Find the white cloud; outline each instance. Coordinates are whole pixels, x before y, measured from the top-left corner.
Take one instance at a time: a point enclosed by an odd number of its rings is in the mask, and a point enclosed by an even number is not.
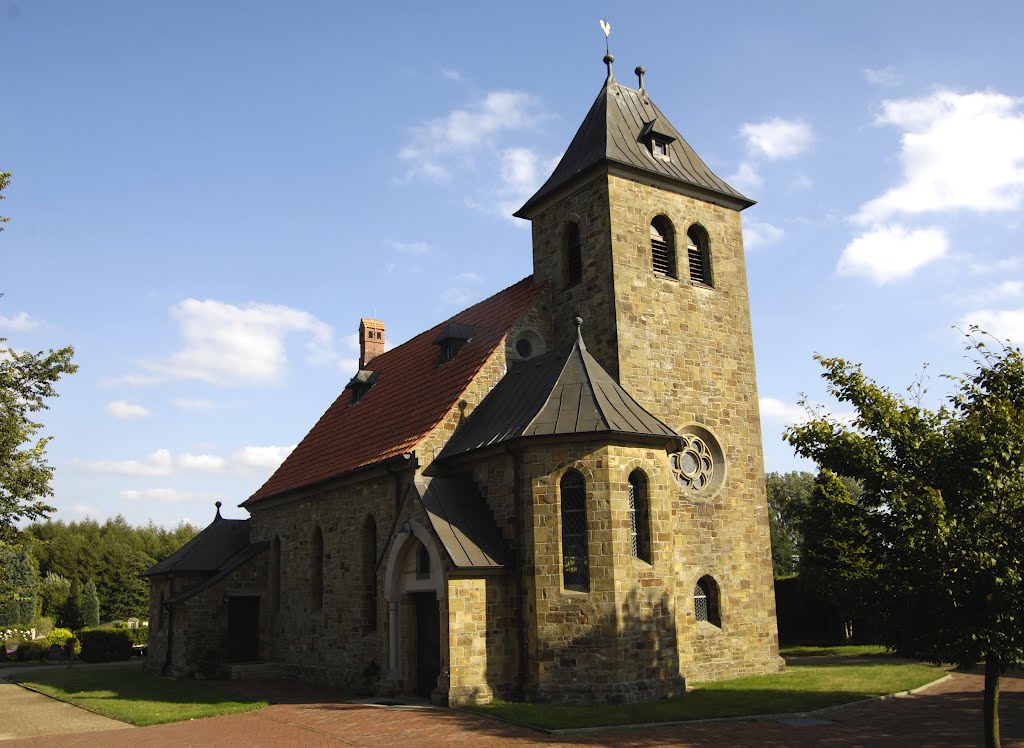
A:
[[[407,164],[406,178],[424,178],[430,181],[444,181],[451,176],[453,165],[450,159],[468,156],[486,146],[493,147],[495,138],[504,133],[518,131],[535,126],[544,116],[538,100],[530,94],[520,91],[496,91],[486,93],[481,99],[466,109],[456,109],[443,116],[412,127],[410,141],[399,151],[398,158]]]
[[[744,225],[743,230],[745,248],[749,250],[779,241],[785,235],[783,230],[771,224],[751,220]]]
[[[462,281],[472,283],[479,283],[483,281],[483,277],[474,272],[465,272],[457,275],[456,278]]]
[[[113,416],[120,419],[130,419],[146,417],[150,414],[147,408],[141,405],[127,402],[123,400],[109,402],[106,407],[107,412]]]
[[[771,397],[759,397],[760,412],[762,420],[768,420],[786,424],[803,422],[807,420],[807,413],[804,407],[796,403],[790,403]]]
[[[1015,210],[1020,208],[1024,194],[1024,123],[1023,100],[992,91],[961,94],[941,89],[925,97],[884,101],[875,124],[894,126],[902,130],[900,157],[903,169],[903,183],[863,205],[853,218],[860,223],[877,223],[899,214],[917,214],[964,209],[982,212]]]
[[[420,241],[414,242],[393,242],[392,245],[397,252],[407,254],[424,254],[431,251],[431,247],[428,243]]]
[[[986,305],[1005,300],[1024,296],[1024,281],[1012,280],[1007,280],[992,286],[970,293],[961,293],[956,296],[957,300],[963,303]]]
[[[911,230],[899,225],[876,227],[858,236],[843,250],[837,269],[840,274],[866,277],[878,284],[884,284],[910,276],[919,268],[946,255],[950,245],[944,229],[934,227]]]
[[[897,84],[900,79],[895,69],[892,65],[888,65],[882,68],[864,68],[862,71],[867,82],[873,85],[886,86],[891,86]]]
[[[1024,308],[1002,310],[981,309],[970,312],[964,315],[960,322],[960,328],[967,329],[972,325],[976,325],[986,332],[999,339],[1008,339],[1017,343],[1024,342]]]
[[[811,188],[814,184],[812,179],[805,175],[800,175],[794,179],[792,186],[794,189],[801,190],[806,190]]]
[[[30,331],[41,327],[41,322],[33,319],[25,312],[20,312],[11,317],[0,315],[0,329],[7,329],[22,332]]]
[[[210,494],[185,492],[181,492],[174,489],[160,488],[138,490],[132,489],[119,491],[119,495],[121,499],[128,501],[155,501],[165,503],[198,502],[205,502],[214,497]]]
[[[306,312],[285,306],[255,303],[241,307],[214,300],[203,301],[189,298],[172,307],[171,313],[180,325],[184,348],[163,361],[146,364],[149,368],[168,378],[197,380],[223,385],[273,382],[280,378],[287,366],[285,339],[289,334],[299,333],[306,337],[310,361],[314,363],[329,363],[336,358],[331,346],[332,330],[329,326]]]
[[[464,306],[477,299],[477,294],[473,291],[469,289],[452,287],[444,290],[440,295],[440,299],[444,304],[454,306]]]
[[[980,275],[988,274],[994,272],[1002,272],[1013,271],[1020,267],[1024,262],[1021,257],[1011,257],[989,263],[976,263],[971,265],[970,269],[973,274]]]
[[[181,469],[186,471],[207,472],[223,472],[227,467],[227,462],[224,458],[214,455],[184,453],[177,458],[176,463]]]
[[[743,192],[760,187],[764,183],[756,165],[749,161],[744,161],[739,166],[736,172],[730,176],[726,180],[730,185]]]
[[[132,476],[157,477],[165,477],[171,475],[173,467],[173,460],[170,452],[165,449],[160,449],[138,460],[134,459],[119,461],[97,461],[82,463],[75,462],[88,470],[95,472]]]
[[[440,72],[444,78],[457,82],[461,82],[465,81],[465,77],[458,71],[453,69],[444,69]]]
[[[210,453],[197,454],[186,452],[175,456],[169,450],[160,449],[140,459],[113,461],[74,462],[79,466],[91,471],[121,475],[147,477],[167,477],[179,472],[208,473],[244,473],[259,472],[276,469],[297,445],[285,446],[272,446],[245,446],[227,458]]]
[[[751,154],[771,160],[778,160],[794,158],[807,150],[813,141],[814,137],[811,127],[801,119],[789,120],[777,117],[759,123],[746,123],[741,126],[740,133],[744,138]]]
[[[203,410],[212,409],[216,406],[212,401],[195,399],[176,399],[171,402],[176,407],[187,410]]]
[[[294,449],[297,445],[285,446],[287,447],[271,446],[258,447],[254,446],[246,446],[234,455],[234,462],[245,467],[263,470],[269,470],[276,469]]]
[[[102,513],[100,509],[94,506],[81,504],[77,504],[68,508],[70,512],[78,516],[96,518],[102,516]]]

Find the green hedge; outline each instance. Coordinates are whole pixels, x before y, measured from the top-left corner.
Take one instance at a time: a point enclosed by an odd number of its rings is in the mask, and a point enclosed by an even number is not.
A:
[[[134,645],[146,645],[148,642],[149,627],[138,627],[136,628],[129,628],[125,629],[130,635]]]
[[[81,659],[86,662],[102,662],[122,660],[128,660],[132,655],[133,640],[127,629],[95,628],[89,628],[81,630],[78,637],[81,643]]]
[[[15,656],[18,661],[24,661],[39,660],[44,658],[50,647],[46,642],[41,641],[30,641],[19,644]]]

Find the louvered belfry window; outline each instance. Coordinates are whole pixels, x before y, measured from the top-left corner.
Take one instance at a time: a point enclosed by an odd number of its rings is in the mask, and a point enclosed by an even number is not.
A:
[[[568,225],[566,233],[566,286],[572,286],[581,282],[582,278],[582,259],[580,230],[578,225],[571,221]]]
[[[589,566],[587,541],[586,490],[585,480],[579,472],[570,469],[562,478],[560,484],[562,540],[563,584],[566,589],[585,591],[589,590]]]
[[[673,232],[671,224],[664,216],[658,216],[652,222],[650,228],[652,261],[654,273],[674,278],[678,277],[676,262]]]
[[[688,244],[687,251],[690,277],[691,281],[701,283],[709,286],[713,285],[711,273],[709,245],[707,234],[702,227],[694,225],[687,231]]]

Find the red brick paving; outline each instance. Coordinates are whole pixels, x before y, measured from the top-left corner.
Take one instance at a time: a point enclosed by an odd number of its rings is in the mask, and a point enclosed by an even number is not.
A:
[[[278,703],[255,712],[130,730],[49,736],[19,741],[0,741],[2,748],[13,746],[59,748],[106,746],[213,746],[255,748],[261,746],[384,746],[392,748],[411,746],[543,746],[567,748],[578,746],[615,746],[625,748],[644,746],[888,746],[929,748],[981,745],[981,675],[956,673],[951,678],[916,695],[859,704],[817,715],[828,724],[796,726],[773,720],[750,720],[624,730],[610,729],[594,733],[553,736],[454,710],[440,709],[408,710],[355,705],[332,702],[333,693],[298,685],[247,684],[247,690],[266,690],[272,696],[283,697],[290,703]],[[1024,747],[1024,673],[1014,673],[1003,678],[1001,712],[1003,747]]]

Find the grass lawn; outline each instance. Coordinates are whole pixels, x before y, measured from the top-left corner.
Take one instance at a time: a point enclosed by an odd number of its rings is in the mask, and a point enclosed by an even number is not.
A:
[[[138,667],[87,668],[80,667],[69,670],[43,670],[12,675],[9,679],[66,702],[133,725],[142,726],[248,711],[266,706],[267,702],[233,696],[225,691],[191,680],[172,680],[145,673]]]
[[[784,657],[819,656],[839,657],[852,656],[895,656],[893,652],[889,651],[882,645],[848,645],[826,646],[795,645],[780,647],[780,654]]]
[[[859,663],[855,661],[837,663],[791,663],[783,673],[700,684],[683,697],[670,700],[617,706],[609,705],[581,706],[499,702],[470,708],[476,711],[543,728],[558,729],[635,724],[783,713],[804,712],[854,701],[913,689],[942,677],[945,672],[932,666],[913,663]]]

